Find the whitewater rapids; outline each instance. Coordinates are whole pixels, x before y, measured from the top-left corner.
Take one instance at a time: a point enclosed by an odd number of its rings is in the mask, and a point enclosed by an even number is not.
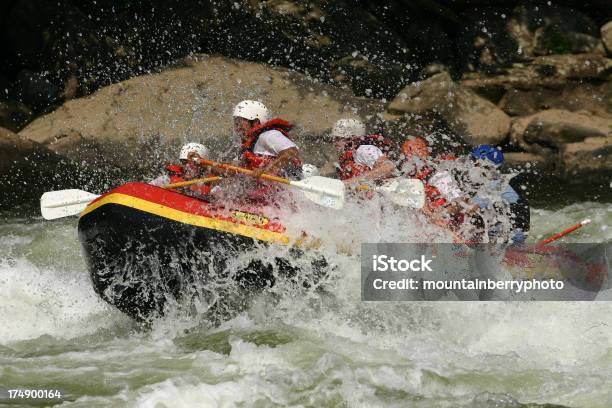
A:
[[[515,302],[365,303],[360,300],[359,260],[353,255],[337,254],[332,261],[338,266],[326,292],[309,291],[285,294],[278,290],[255,301],[248,310],[214,328],[204,322],[178,313],[153,322],[151,328],[142,328],[97,297],[92,288],[78,242],[75,219],[47,223],[38,218],[4,217],[0,224],[0,399],[7,388],[59,389],[63,394],[63,407],[135,406],[140,407],[291,406],[520,407],[532,404],[556,404],[568,407],[612,407],[612,302]],[[532,239],[591,217],[592,225],[567,237],[570,242],[612,242],[612,208],[605,203],[581,202],[558,210],[532,209]]]

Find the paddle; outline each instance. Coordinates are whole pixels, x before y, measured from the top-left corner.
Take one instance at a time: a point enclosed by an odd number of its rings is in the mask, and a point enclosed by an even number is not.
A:
[[[519,266],[525,268],[531,266],[531,262],[526,256],[526,254],[534,253],[541,254],[545,254],[556,247],[546,247],[546,245],[563,237],[590,223],[591,219],[585,219],[579,223],[565,229],[545,239],[538,242],[532,246],[521,248],[515,248],[511,247],[506,250],[504,258],[504,262],[512,266]]]
[[[395,178],[387,181],[380,187],[376,189],[392,202],[399,206],[416,208],[419,209],[423,207],[425,203],[425,194],[423,182],[417,179]]]
[[[51,220],[76,215],[83,211],[91,201],[92,201],[100,196],[86,191],[75,189],[46,192],[41,196],[41,213],[44,219]],[[221,179],[221,177],[210,177],[197,179],[170,184],[162,187],[168,189],[178,188],[198,183],[203,183],[215,181]]]
[[[51,220],[78,214],[93,200],[100,196],[82,190],[74,189],[46,192],[41,197],[41,213],[44,219]]]
[[[340,209],[344,206],[345,184],[340,180],[317,176],[308,177],[302,180],[298,181],[291,180],[284,178],[267,174],[262,174],[260,178],[271,181],[280,183],[294,187],[303,191],[306,197],[310,200],[320,205],[335,209]],[[212,167],[252,176],[254,171],[243,168],[203,159],[197,159],[197,162],[203,166]]]
[[[416,208],[419,209],[423,207],[425,202],[425,194],[423,181],[416,179],[399,178],[388,179],[380,187],[372,187],[368,185],[357,185],[354,190],[368,190],[373,189],[381,194],[390,201],[399,206]]]
[[[550,243],[561,238],[562,237],[590,223],[592,221],[589,219],[585,219],[579,223],[570,227],[543,240],[538,243],[537,245],[542,246]]]

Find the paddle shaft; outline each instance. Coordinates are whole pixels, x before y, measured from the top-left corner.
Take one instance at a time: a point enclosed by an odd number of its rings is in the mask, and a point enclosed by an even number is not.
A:
[[[235,171],[234,172],[252,176],[254,172],[251,170],[227,164],[218,163],[213,161],[202,159],[196,161],[203,166],[214,167],[225,170]],[[291,184],[291,180],[284,178],[267,174],[260,174],[260,178],[288,185]]]
[[[95,196],[93,197],[88,197],[76,200],[71,200],[61,201],[56,203],[48,204],[44,205],[44,207],[51,208],[56,208],[79,204],[85,204],[90,202],[99,196]]]
[[[538,245],[545,245],[559,239],[564,236],[578,229],[591,222],[591,220],[590,219],[586,219],[581,222],[566,229],[547,238],[539,242]]]
[[[211,176],[213,177],[209,177],[196,179],[180,182],[169,184],[162,187],[166,189],[171,189],[188,186],[193,184],[200,183],[206,183],[216,181],[221,179],[223,177],[215,176]]]

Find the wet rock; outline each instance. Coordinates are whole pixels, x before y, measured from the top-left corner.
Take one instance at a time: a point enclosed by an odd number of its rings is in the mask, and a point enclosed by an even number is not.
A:
[[[25,104],[15,101],[8,100],[6,101],[0,101],[0,126],[15,132],[19,131],[24,126],[33,118],[33,113]]]
[[[461,70],[473,71],[484,70],[482,71],[493,73],[519,59],[519,51],[517,42],[513,39],[506,27],[508,21],[506,13],[494,7],[483,7],[464,13],[457,40],[459,56],[463,62]]]
[[[505,28],[517,46],[517,57],[528,58],[541,55],[577,53],[592,53],[601,51],[601,45],[595,22],[588,16],[574,9],[562,7],[537,4],[525,4],[515,8],[508,19]]]
[[[26,97],[56,96],[60,93],[66,78],[76,73],[84,93],[88,93],[103,85],[141,73],[141,68],[150,69],[149,63],[145,64],[140,61],[138,56],[150,56],[143,50],[133,50],[131,39],[138,44],[160,43],[165,30],[161,30],[155,35],[141,35],[142,26],[149,28],[145,21],[135,22],[138,18],[138,14],[126,4],[117,4],[112,7],[101,7],[95,3],[53,2],[41,2],[33,0],[14,0],[7,12],[0,38],[6,44],[15,73],[24,68],[29,72],[27,76],[45,74],[44,79],[55,85],[53,90],[35,78],[32,85],[32,78],[26,78],[26,89],[22,89]],[[170,20],[165,26],[167,31],[174,33],[171,27],[176,21]],[[173,51],[182,48],[177,44],[167,48]],[[26,102],[39,110],[39,103]]]
[[[537,155],[532,153],[522,152],[505,152],[504,155],[505,162],[504,166],[511,168],[519,168],[522,170],[545,170],[549,168],[552,160],[549,158],[542,155]]]
[[[1,74],[0,75],[0,101],[9,99],[9,91],[11,87],[11,85],[8,79]]]
[[[563,87],[548,87],[538,86],[528,90],[512,88],[507,91],[499,101],[498,105],[503,111],[512,116],[526,116],[534,114],[542,110],[553,109],[561,109],[571,111],[586,111],[602,117],[612,116],[612,82],[596,83],[583,83],[576,81],[568,81]]]
[[[501,143],[507,137],[510,127],[510,120],[508,116],[494,104],[472,92],[461,87],[456,94],[455,103],[449,107],[449,112],[446,116],[447,121],[453,130],[464,138],[466,142],[472,145],[487,144],[496,145]]]
[[[612,178],[612,136],[606,137],[589,137],[580,142],[573,143],[569,143],[563,146],[561,153],[564,165],[565,174],[570,176],[595,174],[599,176],[603,176],[609,182]],[[587,181],[585,178],[577,181],[583,183]]]
[[[394,114],[400,113],[421,114],[430,111],[440,114],[445,120],[453,132],[459,134],[468,143],[472,145],[483,144],[500,144],[506,137],[510,127],[510,118],[492,103],[471,91],[456,84],[447,72],[442,72],[427,79],[408,86],[402,90],[388,106],[389,113]]]
[[[13,92],[21,102],[39,111],[58,102],[60,98],[60,88],[48,80],[44,74],[34,72],[27,70],[22,70],[18,75],[17,80],[13,86]]]
[[[457,86],[447,72],[441,72],[426,79],[407,86],[389,103],[387,110],[391,112],[408,113],[417,113],[431,110],[442,112],[448,104],[453,102]]]
[[[612,59],[596,54],[576,54],[574,55],[555,55],[536,57],[530,64],[515,64],[504,72],[498,75],[487,75],[479,73],[469,73],[464,75],[461,81],[461,85],[480,93],[487,94],[492,89],[533,89],[537,87],[560,88],[570,81],[604,81],[609,80],[612,73]]]
[[[17,162],[26,160],[27,157],[33,154],[40,154],[51,153],[44,146],[29,140],[20,137],[15,133],[5,128],[0,127],[0,174],[6,174],[13,164]]]
[[[609,55],[612,55],[612,21],[609,21],[601,27],[601,34],[602,40],[607,50]]]
[[[244,62],[222,57],[198,56],[180,62],[160,73],[136,77],[101,89],[89,97],[71,100],[55,111],[34,121],[20,132],[21,136],[40,143],[52,150],[66,156],[101,168],[120,169],[138,174],[159,171],[160,163],[176,159],[177,148],[186,141],[197,141],[207,143],[218,160],[231,160],[237,155],[238,139],[233,135],[231,113],[234,105],[242,99],[260,99],[277,115],[298,125],[292,136],[301,144],[318,143],[317,137],[328,131],[336,120],[345,116],[360,116],[365,120],[372,120],[382,109],[382,102],[357,98],[350,93],[309,79],[303,75],[254,63]]]
[[[511,143],[533,153],[556,152],[563,148],[564,144],[580,142],[587,138],[596,137],[606,138],[612,134],[612,119],[599,117],[585,113],[572,112],[555,109],[551,109],[526,117],[514,119],[511,129]]]
[[[40,144],[23,138],[7,129],[0,128],[0,184],[3,188],[0,198],[0,209],[6,209],[25,202],[35,202],[43,192],[76,183],[78,173],[74,164]]]

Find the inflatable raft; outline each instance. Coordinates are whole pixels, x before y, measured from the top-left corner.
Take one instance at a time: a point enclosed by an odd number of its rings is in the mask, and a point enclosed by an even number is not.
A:
[[[279,274],[294,278],[299,270],[290,260],[303,254],[295,247],[277,252],[292,255],[287,258],[260,259],[252,256],[245,265],[236,267],[230,263],[243,254],[263,246],[274,245],[288,246],[291,240],[280,220],[260,210],[249,208],[225,208],[173,191],[142,183],[129,183],[112,190],[90,203],[81,214],[78,226],[79,236],[95,290],[102,299],[134,318],[142,320],[163,313],[167,302],[183,302],[198,294],[198,290],[208,283],[229,280],[249,290],[273,285]],[[321,266],[325,261],[317,260],[315,267]]]

